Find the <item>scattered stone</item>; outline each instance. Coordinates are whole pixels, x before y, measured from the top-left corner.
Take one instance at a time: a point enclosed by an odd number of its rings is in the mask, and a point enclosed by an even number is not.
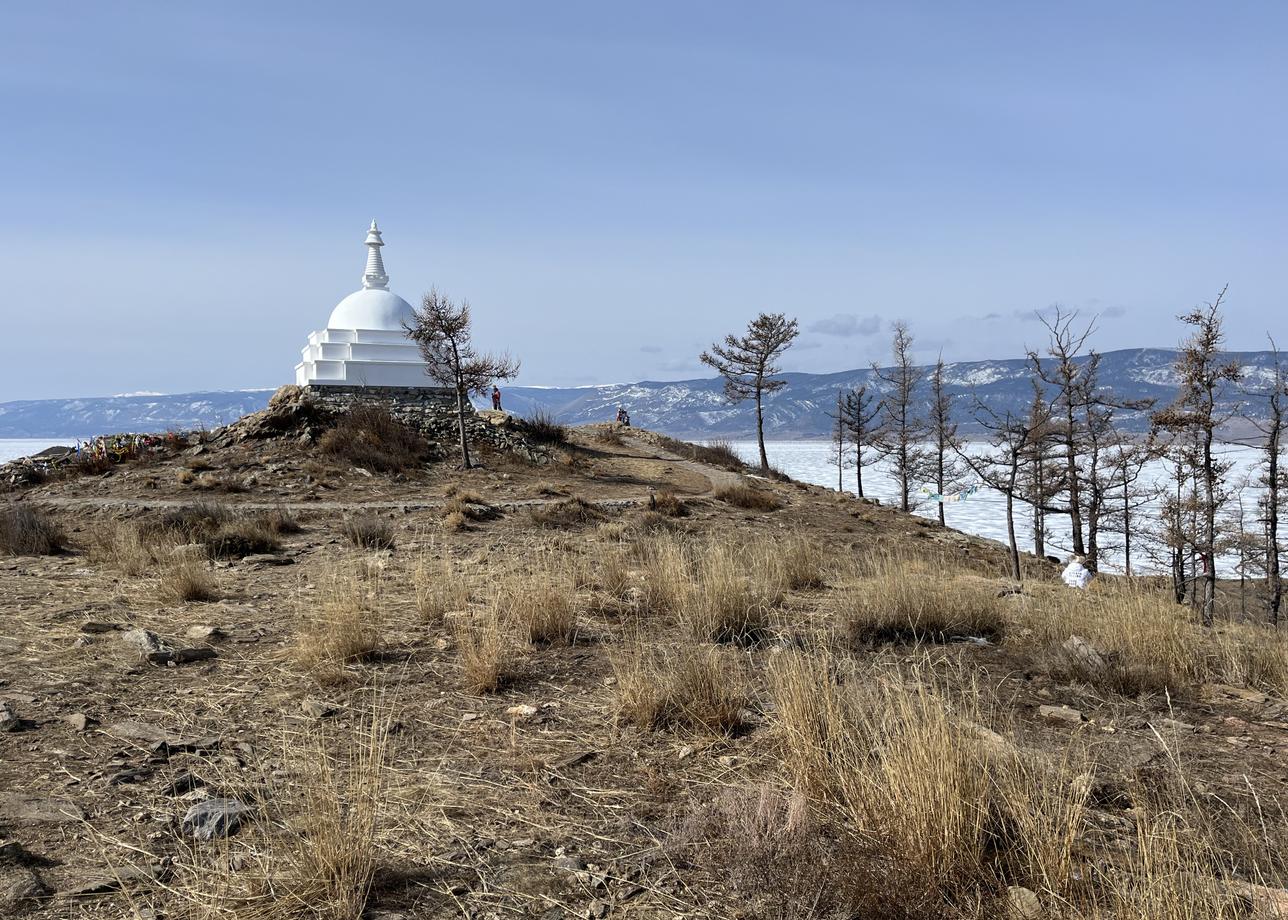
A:
[[[175,666],[216,658],[218,653],[212,646],[200,646],[174,650],[168,649],[151,652],[147,654],[147,660],[154,665],[163,666]]]
[[[133,628],[123,632],[120,637],[121,641],[136,647],[145,653],[154,653],[168,651],[170,647],[165,643],[154,633],[148,630],[140,628]]]
[[[281,566],[292,565],[295,561],[292,557],[275,554],[252,554],[242,557],[241,562],[244,565],[256,565]]]
[[[81,624],[80,631],[89,634],[103,634],[114,631],[120,628],[120,624],[94,620],[90,620]]]
[[[1107,669],[1107,663],[1101,653],[1085,638],[1072,634],[1061,646],[1063,654],[1070,663],[1088,674],[1103,674]]]
[[[227,637],[227,633],[219,627],[206,625],[196,625],[189,627],[185,634],[187,638],[200,641],[213,641],[223,639]]]
[[[596,899],[588,906],[586,915],[589,920],[598,920],[608,916],[611,907],[610,903],[601,899]]]
[[[528,719],[536,716],[538,712],[538,708],[529,704],[516,704],[506,709],[506,714],[514,719]]]
[[[49,891],[38,875],[28,866],[6,861],[0,864],[0,916],[15,917],[31,908],[48,895]]]
[[[132,720],[125,720],[110,724],[106,730],[109,734],[123,739],[153,743],[166,742],[174,736],[153,724]]]
[[[1010,915],[1018,920],[1039,920],[1043,915],[1040,901],[1036,893],[1027,888],[1019,886],[1008,886],[1007,891],[1007,900],[1009,905]]]
[[[574,872],[583,871],[586,867],[583,861],[574,857],[564,855],[556,858],[553,864],[555,868],[565,871]]]
[[[73,879],[55,893],[57,898],[70,899],[90,897],[113,893],[128,888],[163,878],[166,873],[166,868],[158,863],[148,866],[126,866],[104,870],[91,870]]]
[[[305,699],[300,704],[300,709],[306,715],[312,718],[319,719],[324,718],[333,714],[340,708],[338,704],[328,702],[314,699]]]
[[[91,723],[95,721],[82,712],[73,712],[62,716],[62,720],[71,727],[74,731],[81,732],[86,731]]]
[[[0,733],[15,732],[28,727],[24,720],[20,718],[12,709],[8,703],[0,703]]]
[[[695,753],[695,749],[689,745],[683,745],[677,753],[677,759],[684,760],[690,757]]]
[[[230,798],[211,798],[192,806],[183,817],[181,826],[184,833],[189,834],[197,840],[209,841],[217,837],[230,836],[239,828],[243,815],[250,813],[251,809],[236,799]]]
[[[1039,716],[1046,721],[1055,723],[1072,724],[1080,724],[1086,719],[1081,711],[1065,705],[1041,705],[1039,709]]]
[[[0,794],[0,818],[19,823],[76,823],[84,820],[84,815],[81,809],[69,800],[60,798],[47,798],[19,793]]]
[[[1179,733],[1182,732],[1191,732],[1195,730],[1195,725],[1183,721],[1170,718],[1163,718],[1157,722],[1159,728],[1167,731]]]

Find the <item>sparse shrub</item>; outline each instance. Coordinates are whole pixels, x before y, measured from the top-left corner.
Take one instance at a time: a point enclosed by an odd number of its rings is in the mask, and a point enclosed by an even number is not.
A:
[[[839,593],[836,602],[842,626],[852,642],[870,642],[924,640],[941,641],[958,636],[999,637],[1005,632],[1007,617],[1006,600],[998,597],[996,585],[968,576],[951,577],[911,573],[892,566],[880,574],[863,580]]]
[[[209,460],[203,456],[198,455],[187,457],[183,462],[183,467],[189,471],[197,473],[213,470],[213,467]]]
[[[197,476],[191,469],[182,468],[176,471],[176,481],[182,485],[190,485],[195,483]]]
[[[458,625],[456,635],[463,682],[468,689],[477,693],[491,693],[500,689],[516,675],[513,646],[494,609],[486,614]]]
[[[216,582],[206,559],[185,555],[174,556],[162,566],[159,585],[159,594],[164,601],[181,603],[210,600],[217,596]]]
[[[203,491],[218,491],[228,493],[242,493],[248,490],[240,480],[219,476],[212,472],[204,472],[197,475],[192,484],[194,488]]]
[[[265,526],[275,535],[283,535],[300,533],[303,529],[297,518],[284,505],[280,505],[260,516],[264,522]]]
[[[1071,591],[1058,586],[1033,586],[1033,600],[1024,621],[1030,630],[1019,640],[1047,651],[1054,671],[1107,690],[1130,695],[1146,692],[1177,691],[1208,682],[1253,686],[1279,693],[1288,688],[1288,640],[1273,630],[1239,624],[1227,624],[1213,630],[1200,627],[1189,609],[1175,604],[1163,591],[1097,580],[1090,591]],[[1070,658],[1060,647],[1073,635],[1084,638],[1100,653],[1104,666],[1089,667],[1086,662]]]
[[[444,530],[452,533],[466,531],[469,527],[469,520],[463,512],[459,511],[453,511],[444,516],[442,523]]]
[[[675,518],[687,516],[690,512],[690,508],[686,502],[669,490],[663,490],[651,496],[648,509],[664,516]]]
[[[738,484],[721,488],[713,494],[716,498],[736,507],[748,510],[761,511],[773,511],[782,507],[782,503],[771,491],[751,486],[746,481]]]
[[[624,446],[625,442],[621,432],[615,425],[596,428],[594,432],[594,440],[598,443],[607,446]]]
[[[379,651],[383,626],[379,583],[365,582],[351,576],[336,576],[323,586],[314,602],[301,602],[296,640],[291,651],[295,660],[321,684],[344,683],[349,665],[365,660]]]
[[[480,521],[489,519],[496,516],[496,510],[480,496],[473,492],[453,490],[444,506],[445,516],[460,514],[470,521]]]
[[[795,533],[787,537],[765,541],[764,545],[755,551],[764,558],[765,563],[775,574],[786,590],[821,588],[826,585],[825,569],[827,561],[821,540],[803,533]]]
[[[619,718],[646,729],[681,726],[718,734],[729,734],[742,726],[749,693],[744,667],[736,653],[729,649],[710,645],[686,645],[671,653],[652,645],[636,642],[613,656],[612,663],[617,683],[617,707]]]
[[[558,422],[553,414],[544,409],[539,408],[530,416],[524,420],[524,431],[531,440],[538,443],[556,445],[566,444],[568,440],[568,432],[566,427]]]
[[[529,512],[531,520],[537,525],[544,528],[566,528],[582,526],[604,520],[604,516],[594,505],[579,496],[574,496],[563,500],[531,508]]]
[[[217,530],[203,541],[211,557],[218,559],[236,559],[247,555],[273,553],[280,549],[280,543],[267,517],[257,516],[252,518],[234,518],[220,525]]]
[[[558,578],[551,575],[538,575],[534,582],[507,586],[496,598],[497,614],[506,621],[514,623],[531,644],[539,645],[570,644],[576,635],[578,604],[575,586],[570,578]]]
[[[425,622],[440,622],[448,612],[465,610],[471,601],[470,583],[452,565],[447,558],[434,563],[422,555],[413,573],[413,581],[418,612]]]
[[[1072,855],[1088,802],[1088,782],[1070,760],[1040,764],[983,727],[981,688],[973,684],[950,698],[937,677],[923,664],[906,673],[890,670],[862,673],[826,656],[789,652],[776,657],[770,675],[775,701],[775,728],[787,768],[799,790],[836,810],[870,859],[890,860],[909,869],[922,895],[951,900],[981,894],[998,878],[1060,896],[1073,876]]]
[[[323,454],[374,472],[402,472],[418,468],[428,460],[428,445],[422,436],[390,414],[386,409],[376,406],[357,406],[341,417],[333,428],[323,434],[319,446]]]
[[[90,560],[96,564],[108,566],[126,575],[137,577],[146,574],[157,566],[160,560],[169,556],[176,544],[172,534],[151,531],[127,522],[114,521],[94,527],[90,532],[88,549]]]
[[[658,435],[659,443],[666,449],[686,459],[708,464],[730,471],[742,471],[747,466],[728,441],[716,439],[702,443],[690,443],[666,436]]]
[[[26,505],[10,504],[0,510],[0,555],[53,555],[62,551],[65,543],[65,536],[60,526],[43,512]]]
[[[371,549],[393,549],[395,545],[395,536],[392,524],[377,515],[368,513],[346,517],[342,525],[342,534],[355,546]]]
[[[747,644],[759,641],[768,633],[772,609],[782,600],[780,587],[769,570],[745,565],[738,548],[725,543],[712,541],[702,546],[696,558],[695,572],[684,593],[678,612],[681,622],[695,639],[707,641]]]

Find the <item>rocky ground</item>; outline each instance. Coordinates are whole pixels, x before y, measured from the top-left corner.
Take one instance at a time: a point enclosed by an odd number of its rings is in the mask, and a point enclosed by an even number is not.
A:
[[[461,472],[447,458],[384,474],[328,457],[296,437],[244,438],[217,433],[134,463],[20,489],[9,500],[43,510],[65,529],[68,549],[56,555],[0,557],[0,915],[31,917],[550,917],[1061,916],[1076,887],[1044,886],[1008,869],[930,909],[856,896],[847,906],[809,892],[834,882],[797,864],[816,842],[778,851],[793,831],[764,831],[761,849],[728,855],[735,801],[814,801],[784,758],[780,706],[769,672],[830,628],[842,593],[862,583],[862,560],[878,554],[917,559],[985,584],[1015,623],[1003,637],[940,636],[845,645],[847,662],[896,674],[928,667],[954,692],[987,690],[990,732],[1044,762],[1077,759],[1088,789],[1074,847],[1080,873],[1131,856],[1142,820],[1141,788],[1183,775],[1193,794],[1277,835],[1285,784],[1288,713],[1277,679],[1197,680],[1162,691],[1118,692],[1052,665],[1052,653],[1022,639],[1028,599],[1063,590],[1036,560],[1024,590],[1004,583],[1001,547],[815,487],[756,479],[690,458],[650,433],[591,426],[550,450],[548,463],[485,450],[481,468]],[[684,647],[683,615],[648,611],[650,571],[637,548],[656,540],[726,541],[751,557],[776,543],[813,556],[818,577],[786,585],[762,634],[717,648],[743,688],[732,716],[704,724],[685,715],[641,725],[624,699],[622,649]],[[270,550],[204,562],[208,599],[177,600],[160,568],[128,572],[103,548],[105,538],[197,502],[217,502],[234,516],[271,511],[290,521]],[[503,624],[498,687],[481,687],[470,668],[484,623],[511,596],[552,583],[570,586],[574,629],[550,642]],[[366,619],[325,628],[368,630],[361,654],[309,657],[321,610],[347,590]],[[1219,877],[1235,893],[1228,916],[1272,910],[1277,868],[1241,866]],[[375,515],[389,531],[383,546],[354,546],[351,523]],[[773,509],[735,506],[722,490],[742,484],[773,497]],[[846,821],[829,817],[819,831],[830,847],[818,863],[837,864]],[[323,846],[343,855],[318,882]],[[439,604],[436,578],[464,593]],[[628,586],[610,583],[622,559]]]

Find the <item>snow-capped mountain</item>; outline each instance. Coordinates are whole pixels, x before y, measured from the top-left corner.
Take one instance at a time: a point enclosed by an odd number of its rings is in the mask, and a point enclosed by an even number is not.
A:
[[[719,378],[678,381],[651,381],[570,388],[503,386],[505,409],[524,417],[542,409],[569,425],[611,421],[620,405],[630,413],[633,424],[691,439],[749,437],[754,431],[754,408],[750,401],[731,405],[724,396]],[[105,432],[185,430],[216,427],[266,405],[271,389],[162,395],[142,394],[109,397],[0,403],[0,437],[82,437]],[[783,375],[789,385],[766,399],[766,434],[775,438],[827,438],[838,391],[864,384],[879,390],[881,385],[871,368],[825,374],[791,373]],[[996,413],[1025,413],[1032,396],[1029,364],[1024,358],[992,361],[958,362],[945,366],[950,393],[955,396],[955,412],[965,431],[971,430],[977,399]],[[1154,399],[1160,406],[1175,396],[1175,352],[1167,348],[1112,351],[1102,354],[1100,382],[1126,400]],[[1267,351],[1230,354],[1244,368],[1246,387],[1264,386],[1272,377],[1273,354]],[[1124,416],[1129,427],[1144,428],[1146,417],[1140,412]]]

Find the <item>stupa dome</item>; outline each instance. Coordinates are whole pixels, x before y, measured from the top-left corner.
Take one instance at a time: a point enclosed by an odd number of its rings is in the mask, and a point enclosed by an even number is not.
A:
[[[413,308],[406,300],[390,291],[376,288],[364,288],[345,297],[333,310],[327,324],[328,329],[350,329],[404,331],[404,323],[410,325],[414,323]]]
[[[407,336],[405,325],[413,325],[415,318],[413,308],[406,300],[391,292],[380,249],[384,246],[378,226],[373,219],[366,237],[367,259],[361,289],[344,298],[331,313],[326,328],[310,333],[301,361],[295,368],[297,385],[312,386],[425,388],[435,385],[426,375],[426,368],[418,346]]]

